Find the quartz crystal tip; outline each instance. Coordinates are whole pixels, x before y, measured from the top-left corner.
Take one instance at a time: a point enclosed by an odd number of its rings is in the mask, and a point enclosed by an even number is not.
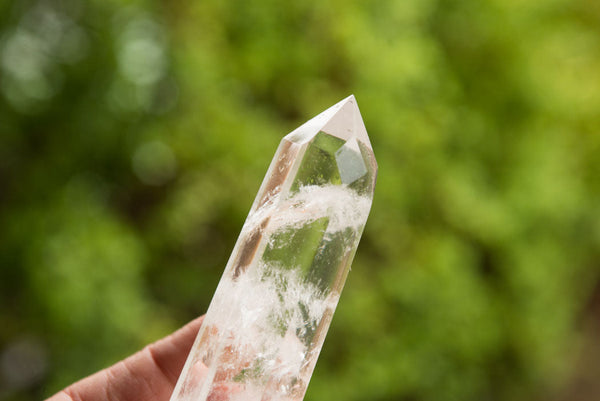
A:
[[[251,212],[282,192],[293,191],[303,186],[316,184],[321,185],[328,183],[334,185],[344,184],[350,186],[362,195],[369,194],[372,198],[378,169],[370,141],[354,95],[350,95],[299,127],[283,138],[256,199]]]
[[[299,401],[303,398],[323,343],[371,207],[377,172],[377,163],[355,97],[351,95],[307,122],[283,138],[256,197],[211,303],[204,321],[170,401],[212,401],[216,400],[271,401]]]
[[[348,140],[354,138],[361,141],[370,148],[372,147],[354,95],[351,95],[339,102],[304,124],[295,130],[286,137],[296,141],[309,140],[316,130],[321,131],[344,140]]]

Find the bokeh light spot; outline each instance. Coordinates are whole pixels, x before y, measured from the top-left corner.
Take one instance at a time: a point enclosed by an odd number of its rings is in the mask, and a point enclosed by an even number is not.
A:
[[[149,185],[163,185],[174,177],[176,173],[177,165],[175,156],[170,147],[160,141],[153,141],[142,144],[135,152],[132,159],[132,166],[135,173],[142,182]]]

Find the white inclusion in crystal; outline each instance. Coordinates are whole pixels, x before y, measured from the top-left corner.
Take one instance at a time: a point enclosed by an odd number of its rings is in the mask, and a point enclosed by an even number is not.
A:
[[[285,213],[276,217],[275,221],[281,221],[281,225],[298,223],[303,224],[324,217],[329,217],[327,232],[337,232],[349,228],[360,230],[369,213],[371,202],[370,198],[358,195],[355,191],[346,187],[333,185],[321,186],[315,186],[300,187],[299,192],[290,197],[284,204],[296,206]]]
[[[336,151],[335,156],[338,167],[338,169],[343,184],[349,184],[362,177],[368,172],[366,167],[356,139],[350,139],[341,148]]]
[[[228,340],[224,347],[230,347],[241,355],[246,354],[246,360],[263,360],[262,365],[258,367],[266,376],[276,379],[289,376],[299,376],[309,347],[299,340],[296,333],[304,328],[306,321],[318,321],[327,308],[336,307],[316,286],[297,276],[296,271],[279,269],[271,264],[261,262],[256,269],[252,269],[235,280],[225,279],[219,287],[218,292],[228,296],[215,298],[217,301],[213,307],[218,317],[228,316],[228,322],[236,322],[228,328],[222,325],[218,328],[225,334],[221,337]],[[284,335],[278,331],[277,326],[271,323],[275,321],[286,321],[287,329]],[[303,316],[297,305],[304,305],[307,316]],[[237,332],[244,335],[232,335]],[[205,321],[205,325],[213,322]]]
[[[296,369],[301,366],[307,351],[306,347],[299,339],[295,331],[288,328],[279,349],[279,355],[284,363],[281,367],[282,373],[295,375],[299,374],[299,369]]]
[[[311,185],[301,187],[298,192],[284,199],[277,199],[280,195],[276,195],[272,202],[266,204],[248,216],[247,222],[243,228],[243,232],[248,232],[256,229],[264,220],[268,216],[273,216],[268,227],[262,231],[266,236],[285,227],[301,226],[324,217],[329,217],[327,232],[336,232],[349,228],[359,230],[369,214],[371,199],[366,196],[360,196],[353,190],[344,186],[330,185],[325,186]]]

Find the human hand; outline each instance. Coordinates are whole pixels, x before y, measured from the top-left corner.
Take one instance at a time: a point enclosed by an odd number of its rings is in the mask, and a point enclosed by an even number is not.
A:
[[[204,317],[199,317],[174,333],[146,347],[142,350],[108,368],[98,372],[69,386],[45,401],[161,401],[169,399]]]

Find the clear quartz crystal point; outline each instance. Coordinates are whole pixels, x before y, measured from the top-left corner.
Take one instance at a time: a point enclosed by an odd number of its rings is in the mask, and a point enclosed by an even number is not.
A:
[[[261,401],[302,400],[337,304],[372,203],[377,167],[370,142],[354,96],[349,96],[283,138],[250,211],[170,401]]]

